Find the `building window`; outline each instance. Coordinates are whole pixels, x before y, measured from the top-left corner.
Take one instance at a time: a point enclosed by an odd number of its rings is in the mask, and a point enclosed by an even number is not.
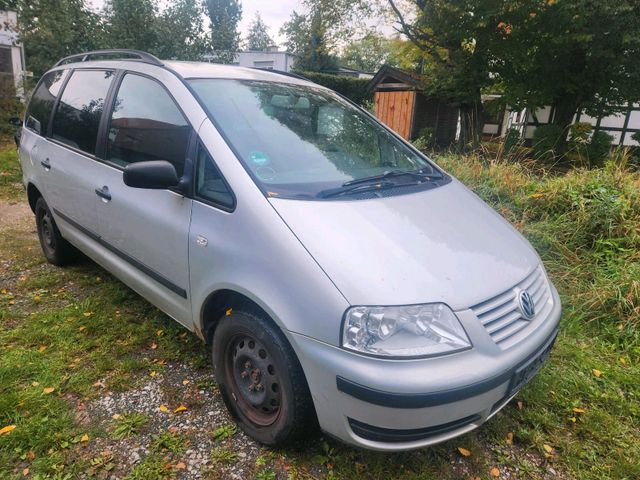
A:
[[[0,47],[0,72],[5,73],[13,74],[12,52],[10,47]]]
[[[257,68],[271,70],[275,69],[274,68],[274,62],[275,61],[272,60],[268,61],[254,61],[254,67]]]

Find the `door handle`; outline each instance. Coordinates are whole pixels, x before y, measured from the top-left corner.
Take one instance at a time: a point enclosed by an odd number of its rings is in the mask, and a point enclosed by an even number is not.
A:
[[[43,168],[47,171],[51,169],[51,164],[49,158],[45,158],[47,159],[41,161],[40,163]]]
[[[112,197],[110,195],[108,185],[107,187],[106,185],[99,189],[95,189],[95,193],[100,197],[106,202],[110,201]]]

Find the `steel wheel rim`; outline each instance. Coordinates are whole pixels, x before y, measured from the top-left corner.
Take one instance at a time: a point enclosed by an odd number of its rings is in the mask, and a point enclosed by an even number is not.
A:
[[[251,336],[246,334],[240,334],[232,338],[226,349],[225,368],[230,383],[232,396],[241,413],[258,426],[269,426],[277,420],[281,409],[282,401],[282,391],[280,377],[272,356],[262,343]]]
[[[51,250],[55,250],[56,245],[54,233],[52,220],[49,213],[45,211],[42,215],[40,221],[42,237],[44,243],[47,248]]]

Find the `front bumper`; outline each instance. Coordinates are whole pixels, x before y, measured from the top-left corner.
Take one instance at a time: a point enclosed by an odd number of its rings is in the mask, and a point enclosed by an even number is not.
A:
[[[561,312],[560,302],[556,290],[552,287],[553,307],[546,317],[532,321],[525,339],[505,351],[497,346],[473,313],[469,310],[456,313],[474,344],[474,349],[441,357],[412,360],[389,360],[363,356],[293,333],[294,346],[305,372],[321,428],[328,434],[350,444],[381,451],[409,450],[443,442],[476,428],[497,413],[535,373],[550,351],[556,336]]]

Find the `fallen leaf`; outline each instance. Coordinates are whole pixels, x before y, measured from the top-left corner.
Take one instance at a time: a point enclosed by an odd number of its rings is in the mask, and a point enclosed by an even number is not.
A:
[[[22,472],[23,476],[27,476],[28,475],[30,470],[28,469],[30,468],[24,468]]]
[[[577,419],[574,415],[572,418],[571,416],[569,420],[573,423],[576,423]]]
[[[627,365],[627,363],[624,357],[620,357],[619,360],[622,365],[625,366]]]
[[[186,468],[186,464],[184,462],[180,461],[175,466],[176,469],[179,470],[185,470]]]
[[[226,316],[228,316],[232,315],[233,311],[233,310],[234,309],[230,308],[226,310]]]
[[[170,426],[168,429],[169,432],[172,433],[176,433],[178,430],[178,428],[174,426]]]
[[[86,326],[81,326],[80,328],[79,326],[79,331],[81,332],[85,330],[86,328]]]
[[[517,401],[517,407],[520,411],[521,410],[523,409],[523,402],[521,401]]]
[[[36,387],[40,385],[40,383],[36,381],[33,381],[31,385],[34,387]]]
[[[601,371],[597,369],[593,369],[592,372],[594,376],[599,378],[600,376],[601,378],[602,373]]]
[[[462,456],[467,457],[471,456],[471,452],[467,449],[462,447],[458,447],[458,450]]]
[[[43,394],[48,394],[52,393],[55,389],[54,387],[47,387],[43,389]]]
[[[585,413],[585,409],[575,407],[571,410],[575,413],[581,414]]]
[[[47,348],[47,346],[45,345],[40,345],[39,349],[38,349],[41,353],[45,351]]]
[[[543,449],[549,454],[553,454],[554,450],[553,447],[547,444],[543,444]]]
[[[15,301],[13,300],[11,300],[7,303],[10,305],[14,305],[15,303]]]
[[[149,375],[153,378],[157,376],[157,372],[155,371],[151,371]]]
[[[81,442],[85,442],[83,443],[89,442],[89,438],[88,434],[85,433],[85,434],[81,436],[80,441]]]
[[[123,417],[122,416],[121,414],[113,414],[112,417],[112,419],[117,420]]]
[[[149,346],[149,348],[153,350],[157,349],[158,345],[154,342],[152,342]]]
[[[91,317],[89,316],[93,315],[93,312],[89,311],[85,312],[82,314],[86,317]]]
[[[156,332],[156,336],[158,336],[158,337],[163,335],[163,330],[159,330]]]
[[[102,380],[98,380],[91,386],[96,387],[105,388],[105,385],[103,381]]]
[[[190,382],[190,380],[186,379],[182,381],[183,386],[184,385],[188,385]]]
[[[4,435],[9,433],[15,429],[16,427],[16,425],[9,425],[0,429],[0,435]]]
[[[163,404],[159,406],[159,410],[164,413],[166,413],[170,410]]]
[[[36,455],[35,456],[35,452],[33,450],[29,450],[27,453],[27,458],[30,460],[34,460]]]
[[[513,434],[512,432],[508,432],[507,437],[507,443],[510,445],[514,444],[513,443]]]
[[[500,476],[500,471],[498,468],[494,467],[490,470],[490,474],[492,477],[496,477],[496,478]]]
[[[544,194],[542,193],[535,193],[528,196],[531,198],[536,199],[544,197]]]
[[[175,414],[188,410],[186,406],[183,405],[179,405],[174,411]]]

